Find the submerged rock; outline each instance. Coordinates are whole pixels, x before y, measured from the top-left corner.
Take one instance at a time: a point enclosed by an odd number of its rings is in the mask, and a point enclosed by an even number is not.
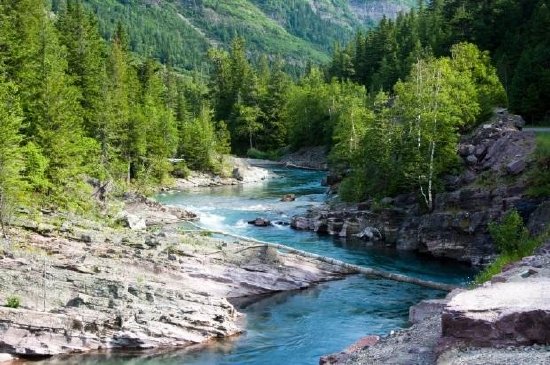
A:
[[[256,218],[256,219],[249,221],[248,224],[253,225],[257,227],[265,227],[272,226],[272,222],[264,218]]]
[[[296,195],[294,194],[285,194],[281,199],[282,202],[292,202],[296,200]]]

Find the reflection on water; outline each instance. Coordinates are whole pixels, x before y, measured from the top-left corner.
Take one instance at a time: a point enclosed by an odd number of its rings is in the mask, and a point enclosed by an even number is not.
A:
[[[440,296],[444,293],[407,284],[356,276],[343,280],[321,284],[308,290],[281,293],[236,304],[246,316],[246,333],[241,336],[169,353],[138,353],[95,354],[79,357],[63,357],[40,364],[125,365],[154,365],[274,364],[317,364],[321,355],[338,351],[364,336],[371,334],[383,334],[407,324],[408,307],[423,299]],[[258,184],[193,190],[185,193],[164,194],[158,197],[160,202],[183,206],[199,213],[201,217],[200,224],[206,228],[226,231],[267,241],[283,243],[290,246],[356,264],[383,269],[431,280],[462,284],[471,273],[467,268],[452,263],[427,260],[410,253],[396,252],[390,249],[367,248],[360,241],[345,241],[319,236],[311,232],[296,232],[285,226],[262,228],[250,226],[246,222],[257,217],[263,217],[275,221],[288,221],[292,215],[305,212],[306,208],[323,203],[325,189],[319,183],[322,177],[320,172],[280,169],[275,169],[281,178]],[[283,203],[278,200],[286,193],[296,194],[298,198],[295,202]]]

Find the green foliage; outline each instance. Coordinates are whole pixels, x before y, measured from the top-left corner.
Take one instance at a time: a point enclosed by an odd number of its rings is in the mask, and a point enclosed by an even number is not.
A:
[[[550,236],[550,230],[537,237],[531,237],[526,230],[522,220],[517,211],[512,210],[505,216],[500,223],[494,223],[490,225],[490,232],[492,237],[500,251],[500,255],[495,260],[476,276],[473,283],[478,285],[490,280],[495,275],[501,273],[506,266],[514,262],[518,261],[524,257],[532,255],[536,249],[546,242]]]
[[[535,153],[535,166],[532,170],[529,177],[529,185],[528,194],[535,197],[550,197],[550,133],[542,133],[537,136],[537,145]]]
[[[10,308],[16,309],[20,307],[21,303],[21,301],[19,297],[17,296],[11,295],[13,296],[9,296],[6,300],[6,305],[9,309]]]
[[[328,70],[330,77],[349,79],[364,85],[371,91],[390,90],[395,82],[406,77],[412,65],[420,59],[432,54],[437,57],[453,54],[456,62],[461,63],[464,69],[469,69],[478,84],[478,102],[482,108],[481,119],[486,118],[494,105],[506,105],[508,99],[512,110],[523,115],[531,122],[543,119],[549,112],[550,98],[546,91],[550,86],[549,68],[550,52],[548,32],[550,25],[550,8],[547,0],[522,1],[505,0],[493,1],[463,0],[430,1],[428,6],[421,5],[417,10],[399,16],[394,20],[382,20],[377,26],[366,33],[357,34],[355,40],[335,50]],[[460,45],[451,50],[450,46],[462,42],[475,43],[482,52]],[[488,51],[493,55],[497,72],[489,65]],[[460,48],[461,58],[454,55]],[[497,74],[503,86],[498,85]]]
[[[494,222],[489,225],[489,231],[496,246],[501,253],[512,255],[516,255],[525,252],[525,248],[528,247],[529,233],[524,225],[523,220],[516,210],[511,210],[502,218],[501,222],[497,223]]]
[[[21,178],[20,174],[23,168],[23,163],[20,145],[22,141],[22,135],[19,133],[22,126],[22,112],[17,97],[14,96],[15,93],[14,86],[5,82],[0,78],[0,188],[0,227],[4,236],[7,236],[7,227],[10,223],[13,212],[16,204],[22,200],[22,196],[26,187],[24,182]]]

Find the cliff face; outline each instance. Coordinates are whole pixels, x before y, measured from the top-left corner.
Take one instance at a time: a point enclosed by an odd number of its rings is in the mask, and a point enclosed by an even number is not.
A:
[[[360,236],[374,244],[379,241],[394,245],[398,249],[415,251],[476,264],[483,264],[494,256],[495,251],[487,230],[488,223],[499,218],[512,208],[517,209],[527,222],[530,218],[545,217],[544,204],[537,210],[542,201],[530,199],[526,194],[528,171],[533,162],[533,153],[536,145],[535,134],[521,130],[524,123],[521,118],[502,111],[495,115],[490,122],[479,127],[469,135],[463,137],[457,152],[465,164],[461,175],[445,177],[445,191],[436,194],[434,211],[426,214],[413,193],[385,199],[375,206],[371,201],[356,205],[310,212],[307,217],[294,217],[292,224],[296,229],[310,229],[318,232],[345,237]],[[544,222],[532,222],[531,226],[545,226]]]

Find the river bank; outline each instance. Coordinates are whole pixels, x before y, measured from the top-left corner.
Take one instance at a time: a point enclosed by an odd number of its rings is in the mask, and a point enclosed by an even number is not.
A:
[[[133,229],[72,215],[45,211],[33,217],[24,212],[15,220],[10,241],[4,245],[0,255],[2,278],[0,285],[0,300],[4,303],[17,299],[17,308],[0,307],[0,352],[19,357],[36,357],[85,352],[100,349],[144,349],[187,346],[238,334],[243,331],[241,316],[230,301],[235,298],[306,288],[316,283],[342,278],[347,272],[335,266],[251,244],[211,238],[204,234],[182,231],[178,223],[195,215],[174,207],[166,207],[143,198],[127,200],[125,213],[118,215],[117,221]]]
[[[387,337],[369,336],[343,352],[322,357],[320,365],[361,365],[365,364],[426,365],[434,364],[457,365],[483,365],[514,364],[521,365],[548,364],[550,360],[550,273],[550,241],[537,250],[534,256],[528,257],[508,267],[489,282],[479,287],[469,290],[457,290],[452,292],[444,299],[423,301],[411,307],[409,319],[413,326],[405,330],[393,332]]]

